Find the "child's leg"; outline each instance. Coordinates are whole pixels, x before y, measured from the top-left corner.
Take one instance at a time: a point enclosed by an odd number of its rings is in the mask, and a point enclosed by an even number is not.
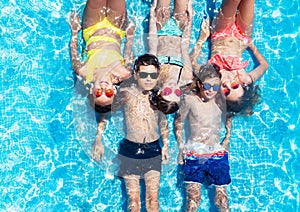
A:
[[[224,17],[228,18],[234,16],[235,16],[237,9],[241,1],[242,0],[224,0],[221,7],[222,12],[224,16]]]
[[[107,0],[107,7],[113,10],[119,14],[124,13],[126,10],[126,4],[125,0]]]
[[[188,7],[189,0],[175,0],[174,5],[174,13],[181,13],[187,11],[187,7]]]
[[[198,208],[200,204],[201,198],[201,184],[192,183],[188,183],[186,186],[187,197],[186,201],[186,211],[189,212],[193,212],[197,211]]]
[[[86,28],[95,24],[103,19],[106,15],[104,10],[103,10],[107,3],[107,0],[88,0],[84,10],[83,17],[83,28]]]
[[[157,8],[168,7],[170,7],[171,0],[157,0]]]
[[[134,212],[139,212],[141,207],[140,194],[140,182],[139,184],[140,179],[139,176],[135,175],[130,175],[128,176],[124,176],[125,183],[127,192],[129,199],[129,211]]]
[[[192,16],[192,14],[189,14],[188,9],[189,3],[191,3],[191,0],[175,0],[174,7],[173,16],[176,20],[178,23],[180,28],[183,29],[188,24],[188,20],[189,16]],[[192,12],[191,10],[190,12]]]
[[[212,33],[224,31],[223,30],[230,26],[235,22],[235,18],[238,6],[241,0],[224,0],[222,4],[221,9],[219,13],[215,19],[214,17],[214,20],[212,24]]]
[[[108,0],[107,5],[108,10],[107,11],[107,16],[110,22],[114,25],[122,29],[125,29],[126,27],[127,17],[126,8],[126,4],[125,0]]]
[[[170,17],[170,4],[171,0],[157,0],[157,2],[156,6],[155,13],[157,28],[159,30],[166,24]]]
[[[215,199],[215,204],[219,209],[220,212],[227,212],[229,211],[229,207],[227,194],[226,191],[226,187],[224,187],[216,186]]]
[[[254,16],[254,6],[255,0],[241,0],[241,1],[238,7],[237,22],[237,24],[242,31],[243,32],[248,36],[251,36],[252,32]]]
[[[145,175],[146,196],[146,207],[148,212],[155,212],[159,211],[159,206],[158,197],[160,178],[160,172],[152,170],[152,171],[147,172]]]

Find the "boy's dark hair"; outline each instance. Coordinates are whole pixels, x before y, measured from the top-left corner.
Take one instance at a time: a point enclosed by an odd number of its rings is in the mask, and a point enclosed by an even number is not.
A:
[[[200,90],[201,89],[197,86],[196,82],[198,82],[202,85],[206,78],[212,78],[219,77],[219,70],[216,65],[211,64],[207,64],[202,66],[201,66],[199,70],[197,71],[198,72],[194,71],[195,81],[194,85],[192,86],[191,90],[199,92]]]
[[[144,65],[145,66],[151,65],[155,66],[155,69],[156,67],[158,71],[160,67],[160,64],[157,57],[151,54],[145,54],[140,56],[135,60],[134,67],[134,71],[136,74],[139,70],[140,66]]]
[[[206,65],[201,66],[199,70],[194,72],[194,74],[199,82],[202,83],[204,82],[206,78],[212,78],[219,77],[218,71],[219,71],[217,67],[214,65],[210,64],[206,64]]]

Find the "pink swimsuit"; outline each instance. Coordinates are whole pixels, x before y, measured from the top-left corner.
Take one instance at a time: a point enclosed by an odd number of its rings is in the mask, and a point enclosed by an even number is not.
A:
[[[239,57],[235,56],[223,56],[219,54],[215,54],[208,62],[211,64],[216,64],[220,69],[233,70],[243,69],[247,67],[248,65],[248,61],[242,62],[242,61]],[[245,36],[239,28],[236,23],[232,24],[232,25],[221,32],[217,32],[211,35],[212,40],[220,38],[233,37],[240,41],[241,42],[248,45],[251,41],[251,37],[247,36]]]

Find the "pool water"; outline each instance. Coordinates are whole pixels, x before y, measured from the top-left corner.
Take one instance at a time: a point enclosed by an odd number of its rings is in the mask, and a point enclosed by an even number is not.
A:
[[[83,11],[85,1],[73,0],[32,1],[16,0],[1,0],[0,29],[1,106],[0,136],[1,140],[0,169],[0,211],[126,211],[126,195],[123,182],[114,175],[117,166],[112,162],[117,150],[118,143],[124,136],[121,114],[117,114],[110,119],[105,131],[104,140],[107,160],[99,165],[90,159],[91,145],[95,136],[97,126],[94,113],[91,109],[86,98],[87,91],[80,80],[75,76],[71,67],[69,51],[70,29],[67,21],[71,11]],[[251,117],[234,118],[230,149],[230,162],[232,182],[228,188],[228,194],[231,211],[300,211],[300,152],[299,107],[300,73],[298,69],[300,65],[299,51],[300,47],[300,25],[299,0],[283,0],[279,1],[256,1],[255,10],[254,42],[270,64],[267,72],[258,83],[261,89],[262,100]],[[170,133],[170,145],[171,163],[163,167],[159,199],[161,211],[181,211],[184,203],[183,186],[178,180],[176,159],[178,151],[174,133]],[[136,56],[147,52],[144,46],[144,34],[148,21],[147,16],[151,2],[147,0],[132,0],[127,3],[129,16],[136,23],[137,32],[134,50]],[[214,2],[193,0],[195,12],[191,42],[195,44],[201,20],[205,14],[204,10]],[[202,194],[202,200],[199,211],[216,211],[211,202],[211,188],[205,187]],[[205,63],[208,55],[208,49],[206,45],[199,61]],[[216,0],[216,8],[222,1]],[[169,116],[170,122],[174,118]],[[174,130],[171,123],[170,130]],[[209,13],[215,12],[212,8]]]

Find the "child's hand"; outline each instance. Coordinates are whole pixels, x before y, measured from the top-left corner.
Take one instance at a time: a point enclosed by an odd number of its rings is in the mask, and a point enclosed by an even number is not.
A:
[[[156,9],[157,2],[158,1],[154,0],[150,9],[150,15],[151,19],[155,22],[157,22],[155,11]]]
[[[229,138],[225,138],[222,143],[223,144],[221,144],[224,149],[228,152],[229,152],[229,142],[230,142]]]
[[[188,10],[188,22],[191,23],[192,22],[193,14],[194,16],[193,12],[194,13],[193,11],[192,0],[189,0],[188,3],[187,12]]]
[[[153,0],[152,5],[150,9],[150,11],[153,11],[154,12],[157,6],[157,0]]]
[[[98,162],[101,162],[99,161],[104,159],[104,147],[99,138],[97,136],[96,139],[93,145],[92,158]]]
[[[238,80],[242,83],[248,85],[252,84],[253,82],[253,81],[250,75],[244,71],[243,72],[239,71],[241,72],[237,72]]]
[[[178,158],[178,164],[183,165],[184,164],[183,153],[182,151],[179,151]]]
[[[203,20],[201,26],[201,30],[200,34],[201,32],[200,39],[204,42],[210,35],[210,19],[208,18],[203,18]]]
[[[126,36],[130,35],[134,35],[136,30],[135,28],[135,24],[132,22],[130,22],[127,27],[126,30]]]
[[[168,150],[168,146],[164,146],[162,149],[162,164],[168,164],[170,160],[169,151]]]
[[[69,24],[71,28],[72,32],[76,32],[80,31],[81,27],[80,22],[80,14],[75,15],[77,14],[74,12],[72,12],[70,18]]]

